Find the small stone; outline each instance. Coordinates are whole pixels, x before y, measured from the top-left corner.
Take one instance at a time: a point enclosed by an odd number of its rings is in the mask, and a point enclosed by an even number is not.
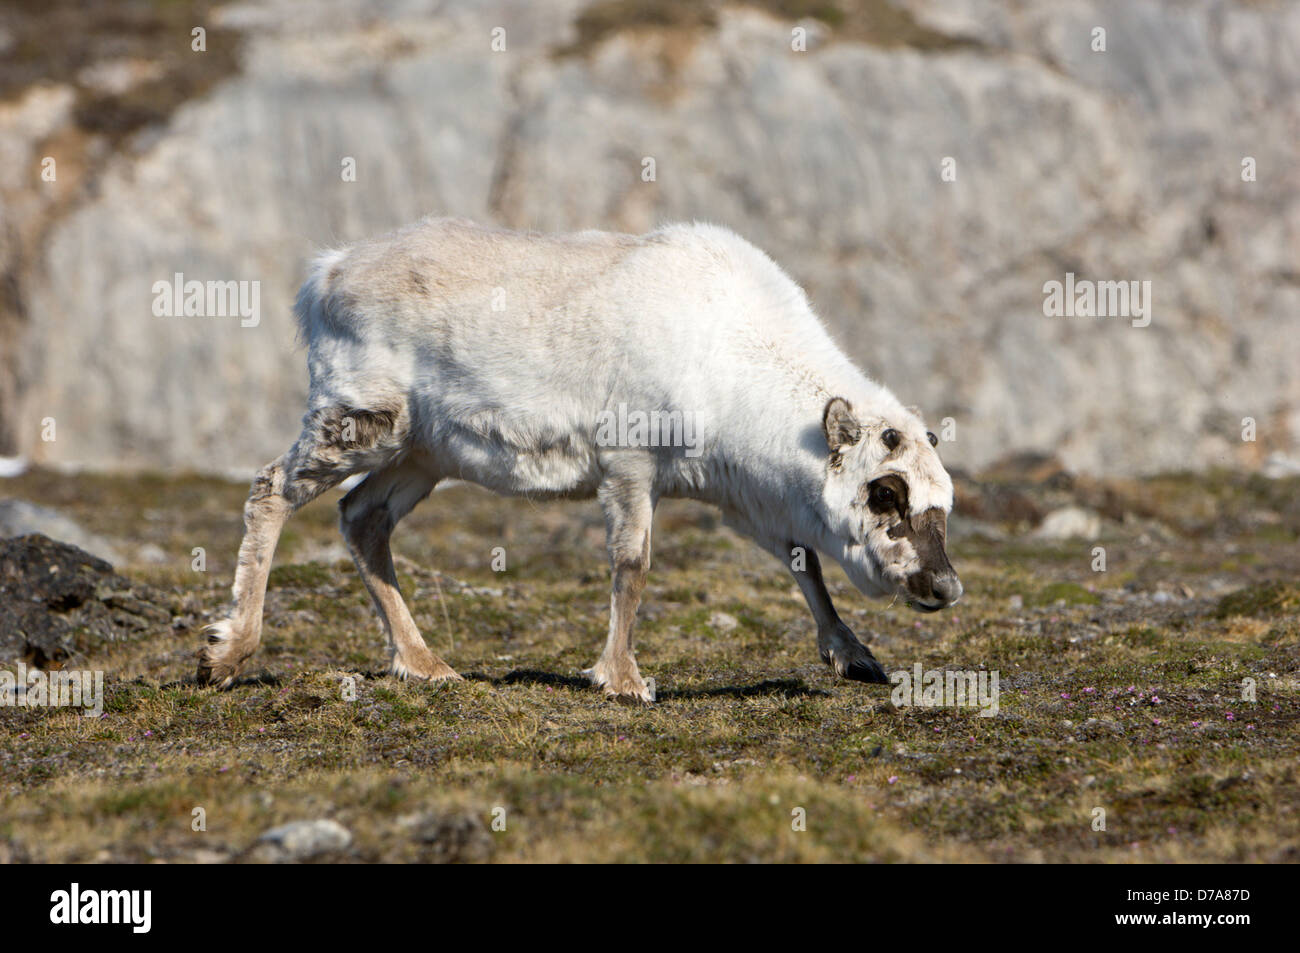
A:
[[[344,850],[351,844],[352,835],[344,826],[330,819],[291,822],[268,830],[259,837],[253,851],[258,860],[270,862],[299,861],[309,860],[324,854]]]
[[[709,621],[710,627],[721,632],[729,632],[737,628],[739,624],[738,620],[733,616],[727,613],[719,611],[711,614]]]
[[[157,565],[168,563],[168,557],[165,551],[160,547],[152,543],[145,543],[136,550],[136,562]]]
[[[1079,538],[1090,540],[1096,539],[1101,534],[1101,518],[1096,512],[1075,506],[1067,506],[1050,512],[1032,535],[1037,539],[1056,540]]]

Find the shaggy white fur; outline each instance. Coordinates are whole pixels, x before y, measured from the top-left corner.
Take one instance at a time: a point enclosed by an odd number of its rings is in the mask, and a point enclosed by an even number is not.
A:
[[[822,656],[847,676],[879,682],[884,673],[833,611],[815,561],[818,550],[839,562],[859,589],[870,595],[902,594],[918,608],[935,609],[956,601],[961,589],[943,551],[944,520],[952,504],[952,485],[920,417],[856,368],[830,339],[799,287],[763,253],[725,228],[699,224],[669,226],[641,237],[592,231],[554,237],[494,229],[459,220],[429,219],[388,235],[318,256],[296,302],[312,382],[303,436],[263,477],[294,507],[355,472],[372,471],[344,503],[344,530],[393,641],[395,672],[445,678],[445,663],[426,652],[393,585],[386,541],[392,525],[441,479],[464,479],[508,495],[598,497],[606,511],[614,584],[609,643],[590,675],[612,695],[649,699],[631,653],[631,628],[649,560],[649,532],[654,503],[662,497],[690,497],[719,506],[727,522],[791,565],[817,619]],[[254,640],[251,600],[260,604],[265,573],[251,569],[236,585],[249,601],[210,647],[199,675],[229,683],[223,651],[241,638]],[[269,560],[279,528],[248,524],[259,541],[240,566]],[[402,488],[394,513],[392,487]]]

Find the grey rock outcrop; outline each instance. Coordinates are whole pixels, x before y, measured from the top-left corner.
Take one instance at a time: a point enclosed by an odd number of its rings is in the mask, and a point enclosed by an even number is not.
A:
[[[311,249],[373,233],[433,212],[533,228],[646,230],[667,219],[706,219],[727,224],[765,249],[807,287],[816,307],[855,358],[938,425],[951,417],[945,459],[975,469],[1018,450],[1055,452],[1072,471],[1129,473],[1223,465],[1253,468],[1300,445],[1300,163],[1300,5],[1278,2],[1076,0],[1049,4],[907,0],[893,7],[934,44],[882,38],[847,21],[827,28],[808,21],[808,51],[791,50],[791,24],[745,6],[721,8],[712,27],[613,30],[575,49],[580,3],[500,0],[457,11],[432,2],[297,4],[275,1],[222,7],[220,25],[245,37],[240,70],[105,161],[93,191],[51,225],[23,286],[25,382],[0,413],[16,421],[17,449],[41,462],[250,470],[283,451],[296,433],[307,379],[289,308]],[[1045,317],[1043,285],[1069,273],[1081,280],[1151,282],[1151,325],[1137,328],[1127,317]],[[238,317],[162,317],[152,314],[153,282],[186,279],[260,282],[261,322],[244,328]],[[57,418],[60,439],[41,443],[34,421]],[[1092,51],[1094,28],[1106,29],[1106,52]],[[506,50],[492,51],[494,27],[505,28]],[[1257,440],[1242,441],[1245,417],[1256,421]],[[955,182],[941,179],[944,158],[954,159]],[[346,159],[355,159],[356,182],[340,175]],[[1242,181],[1245,159],[1253,159],[1256,181]],[[64,108],[47,91],[43,115]]]

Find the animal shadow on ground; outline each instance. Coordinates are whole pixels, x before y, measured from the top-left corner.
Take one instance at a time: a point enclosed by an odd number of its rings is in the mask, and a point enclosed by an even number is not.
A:
[[[754,684],[685,689],[667,689],[656,692],[656,701],[662,701],[725,697],[742,698],[770,695],[788,698],[811,697],[830,697],[832,693],[826,690],[810,687],[800,678],[765,679]],[[563,674],[533,669],[515,669],[502,676],[493,676],[478,672],[467,672],[462,675],[465,680],[483,682],[499,687],[521,684],[543,685],[588,693],[593,691],[590,681],[583,676]],[[284,676],[269,673],[238,677],[230,688],[255,686],[272,687],[284,687]],[[367,681],[387,678],[391,675],[386,669],[363,673]],[[163,689],[196,684],[192,675],[163,686]]]
[[[777,695],[787,698],[810,697],[830,697],[831,693],[823,689],[813,688],[797,678],[766,679],[750,685],[723,686],[693,689],[667,689],[657,693],[657,700],[727,697],[742,698],[769,695]]]
[[[749,697],[765,695],[780,695],[788,698],[803,697],[827,697],[831,694],[825,690],[812,688],[796,678],[766,680],[753,684],[691,689],[668,689],[657,692],[656,700],[661,701],[716,697]],[[536,684],[587,692],[593,691],[590,681],[584,677],[531,669],[516,669],[498,678],[479,673],[466,673],[465,680],[486,682],[498,686],[518,684]]]
[[[287,681],[285,676],[268,672],[237,676],[227,690],[241,687],[260,686],[267,687],[283,687]],[[189,674],[174,681],[160,685],[160,689],[164,690],[183,687],[201,687],[193,674]]]

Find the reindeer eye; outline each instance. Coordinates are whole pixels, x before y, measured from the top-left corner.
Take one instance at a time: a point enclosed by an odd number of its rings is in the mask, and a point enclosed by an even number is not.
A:
[[[898,447],[901,441],[901,435],[895,430],[891,428],[884,431],[882,435],[882,440],[888,449],[892,451]]]
[[[933,432],[927,432],[927,438],[930,443],[932,447],[937,447],[938,439]]]
[[[897,497],[895,491],[891,488],[882,484],[878,484],[871,487],[870,496],[871,502],[878,508],[886,509],[891,508],[895,505]]]

